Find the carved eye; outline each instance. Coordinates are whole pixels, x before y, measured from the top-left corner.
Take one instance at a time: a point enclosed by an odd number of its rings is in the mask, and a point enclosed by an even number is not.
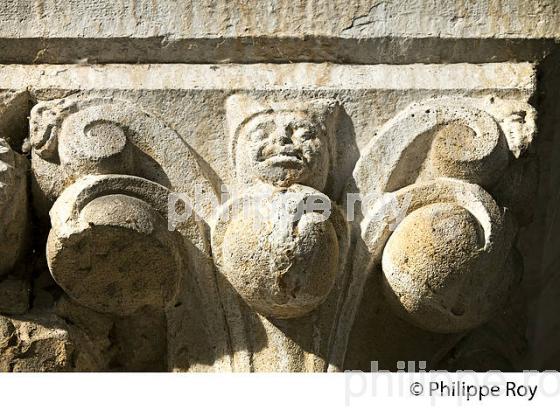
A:
[[[525,120],[527,113],[526,111],[520,110],[521,111],[512,112],[510,118],[511,121],[513,122],[517,122],[523,124],[525,123]]]
[[[303,140],[303,141],[312,139],[316,137],[316,131],[314,128],[307,126],[297,126],[295,127],[294,128],[293,135],[298,139]]]

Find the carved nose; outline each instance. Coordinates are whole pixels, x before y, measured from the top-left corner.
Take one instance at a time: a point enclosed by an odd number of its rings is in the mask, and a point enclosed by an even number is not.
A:
[[[278,127],[274,132],[273,138],[275,142],[276,142],[280,145],[289,145],[293,143],[292,138],[291,140],[292,134],[291,128],[287,127]]]

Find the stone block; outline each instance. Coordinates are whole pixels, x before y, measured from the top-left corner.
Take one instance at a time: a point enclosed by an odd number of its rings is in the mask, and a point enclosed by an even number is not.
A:
[[[476,0],[441,1],[417,0],[364,1],[360,0],[303,1],[279,0],[234,0],[160,1],[144,0],[128,1],[96,0],[85,3],[78,0],[41,2],[4,1],[0,3],[0,62],[33,64],[44,63],[158,63],[283,62],[326,61],[368,64],[381,63],[530,61],[540,58],[553,49],[555,39],[559,38],[560,7],[556,0]]]

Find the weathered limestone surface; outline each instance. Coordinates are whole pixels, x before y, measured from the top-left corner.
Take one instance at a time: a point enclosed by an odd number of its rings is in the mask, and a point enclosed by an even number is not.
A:
[[[369,1],[357,0],[324,1],[312,0],[261,0],[130,1],[95,0],[91,1],[3,0],[0,4],[0,62],[21,63],[154,62],[195,62],[338,61],[364,63],[454,62],[475,61],[479,62],[537,58],[550,48],[559,36],[560,6],[556,0],[460,0],[456,1],[410,0]]]
[[[394,369],[400,360],[426,361],[429,369],[503,369],[558,368],[558,256],[558,156],[560,3],[552,0],[404,1],[123,1],[0,0],[0,369],[6,371],[332,371],[369,368],[372,360],[381,368]]]
[[[98,361],[102,360],[97,351],[99,345],[91,342],[86,336],[76,329],[72,329],[59,317],[53,314],[44,314],[36,316],[30,314],[16,318],[0,317],[0,367],[1,371],[37,372],[42,371],[69,371],[73,370],[92,371],[101,369]]]
[[[48,1],[26,2],[9,0],[3,2],[2,23],[19,23],[19,25],[3,24],[1,37],[26,38],[110,37],[115,38],[127,36],[142,37],[169,35],[179,38],[206,38],[214,36],[233,37],[271,35],[276,36],[299,36],[307,34],[338,37],[353,33],[363,37],[387,36],[394,35],[403,36],[484,37],[554,38],[558,36],[558,27],[554,25],[558,18],[558,3],[548,0],[527,1],[515,0],[503,2],[497,0],[440,2],[420,1],[407,2],[400,0],[367,2],[352,0],[346,2],[336,1],[323,3],[315,1],[278,2],[267,0],[263,2],[247,1],[212,1],[204,0],[195,2],[165,1],[160,2],[140,1],[128,3],[97,0],[87,3],[71,0],[63,4]],[[63,18],[58,24],[51,24],[58,16]]]

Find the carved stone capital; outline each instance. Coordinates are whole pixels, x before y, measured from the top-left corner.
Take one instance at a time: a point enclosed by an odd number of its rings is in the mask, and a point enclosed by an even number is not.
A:
[[[532,158],[536,135],[536,110],[529,104],[535,91],[535,67],[530,64],[382,65],[364,66],[298,63],[294,64],[66,67],[66,74],[47,65],[41,74],[33,68],[18,68],[33,81],[28,140],[21,145],[30,155],[35,260],[30,277],[36,293],[30,315],[55,315],[68,321],[56,334],[57,319],[40,329],[61,348],[75,340],[77,346],[98,346],[84,367],[186,371],[335,371],[366,368],[372,359],[391,369],[399,359],[425,359],[430,367],[453,367],[480,343],[507,362],[518,358],[490,333],[497,328],[523,346],[518,329],[527,327],[522,316],[511,312],[526,311],[521,281],[523,260],[532,254],[518,245],[523,226],[532,226],[535,168]],[[9,276],[21,257],[25,227],[31,219],[27,212],[26,160],[0,138],[0,239],[10,245],[1,247],[0,275]],[[11,283],[9,289],[25,289],[24,282]],[[6,326],[27,328],[18,322],[4,320]],[[130,350],[139,339],[143,354]],[[65,352],[57,369],[67,369]],[[70,78],[80,78],[79,91]]]

